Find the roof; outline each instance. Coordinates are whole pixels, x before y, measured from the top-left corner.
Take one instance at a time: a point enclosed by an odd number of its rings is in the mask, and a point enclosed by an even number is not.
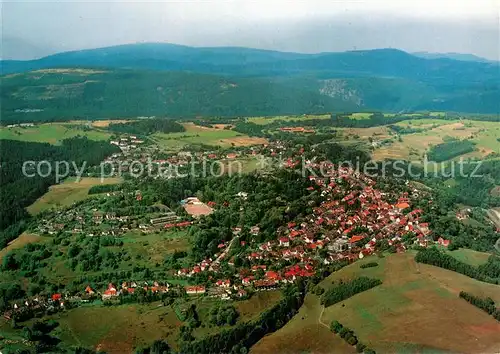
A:
[[[357,236],[352,236],[349,240],[350,243],[355,243],[359,241],[364,239],[366,237],[361,235],[355,235]]]
[[[407,202],[404,202],[396,204],[396,208],[403,209],[409,208],[410,206]]]

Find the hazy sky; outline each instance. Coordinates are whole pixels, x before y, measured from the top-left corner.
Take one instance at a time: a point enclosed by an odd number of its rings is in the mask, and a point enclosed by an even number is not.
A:
[[[3,58],[26,56],[42,56],[53,52],[138,42],[167,42],[198,46],[243,46],[290,51],[313,52],[392,47],[409,51],[452,52],[471,53],[491,59],[498,59],[500,50],[499,18],[500,0],[381,0],[347,1],[325,0],[283,1],[279,0],[255,1],[242,0],[178,1],[89,1],[32,1],[16,0],[2,2],[2,18]]]

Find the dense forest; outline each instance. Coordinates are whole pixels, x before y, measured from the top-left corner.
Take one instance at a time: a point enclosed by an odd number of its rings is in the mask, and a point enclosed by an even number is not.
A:
[[[429,161],[433,161],[438,162],[446,161],[458,156],[471,152],[475,150],[475,143],[469,140],[462,140],[450,139],[450,140],[438,145],[432,146],[429,152],[428,157]]]
[[[137,121],[130,122],[124,123],[114,123],[109,125],[107,129],[115,133],[119,133],[134,134],[140,136],[148,135],[154,133],[159,132],[164,133],[185,132],[185,127],[171,119],[165,118],[156,118],[154,119],[141,119]]]
[[[99,164],[106,157],[120,150],[116,147],[106,142],[96,142],[83,137],[76,137],[64,140],[60,146],[56,146],[45,143],[26,142],[10,140],[0,140],[0,159],[1,163],[0,180],[0,248],[4,247],[11,240],[16,237],[23,228],[28,215],[24,209],[46,192],[49,186],[56,183],[56,166],[58,166],[60,174],[74,175],[76,169],[80,170],[84,167],[88,167]],[[69,162],[66,167],[62,162]]]

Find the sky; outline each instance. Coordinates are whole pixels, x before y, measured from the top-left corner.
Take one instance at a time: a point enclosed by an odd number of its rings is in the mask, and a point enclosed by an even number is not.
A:
[[[500,51],[500,27],[499,23],[500,0],[352,0],[348,1],[326,0],[285,1],[281,0],[211,0],[145,1],[91,0],[83,1],[63,0],[45,1],[5,0],[1,3],[2,17],[2,59],[28,59],[68,50],[75,50],[138,42],[165,42],[197,46],[240,46],[307,53],[378,48],[396,48],[411,52],[423,51],[468,53],[491,59],[498,60]]]

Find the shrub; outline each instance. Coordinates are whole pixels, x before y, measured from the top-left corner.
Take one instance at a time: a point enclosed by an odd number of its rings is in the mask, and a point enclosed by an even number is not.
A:
[[[364,264],[363,264],[359,267],[362,268],[369,268],[378,266],[378,263],[376,262],[372,262]]]

